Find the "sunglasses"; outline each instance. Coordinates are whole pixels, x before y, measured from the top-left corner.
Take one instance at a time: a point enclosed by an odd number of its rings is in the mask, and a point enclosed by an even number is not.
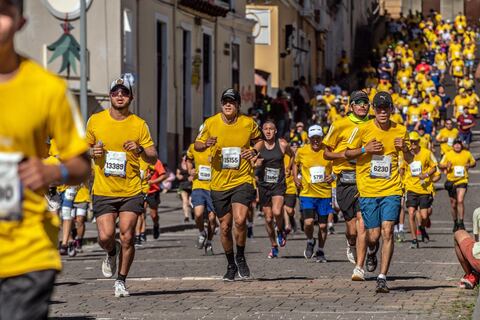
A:
[[[369,105],[369,102],[364,100],[355,100],[352,102],[356,105],[362,106]]]
[[[121,89],[118,89],[112,92],[110,92],[110,94],[112,97],[116,97],[120,95],[121,94],[123,96],[130,96],[130,91],[127,89],[119,88]]]

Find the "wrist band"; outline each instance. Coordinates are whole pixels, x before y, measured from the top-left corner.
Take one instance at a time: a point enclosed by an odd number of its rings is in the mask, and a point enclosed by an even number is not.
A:
[[[361,149],[361,153],[364,154],[366,152],[365,147],[362,147]]]
[[[65,165],[62,163],[58,166],[60,167],[61,177],[61,183],[65,185],[68,180],[69,176],[69,172]]]

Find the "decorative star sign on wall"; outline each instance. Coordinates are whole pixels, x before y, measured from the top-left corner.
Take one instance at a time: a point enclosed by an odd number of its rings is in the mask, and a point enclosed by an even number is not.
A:
[[[62,61],[61,66],[58,72],[60,74],[66,71],[69,78],[71,69],[76,75],[77,73],[76,62],[80,60],[80,46],[78,42],[70,32],[74,27],[67,21],[66,21],[60,25],[63,29],[63,33],[59,39],[46,48],[50,51],[54,51],[47,63],[50,64],[62,56]]]

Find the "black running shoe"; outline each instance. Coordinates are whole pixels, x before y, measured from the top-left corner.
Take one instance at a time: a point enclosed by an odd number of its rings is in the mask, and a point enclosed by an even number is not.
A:
[[[159,224],[157,224],[153,226],[153,237],[154,239],[158,239],[160,235],[160,228]]]
[[[462,221],[457,223],[457,230],[465,230],[465,226],[463,220]]]
[[[224,282],[225,281],[229,281],[230,282],[235,280],[235,276],[238,270],[237,265],[233,264],[229,264],[227,267],[227,271],[223,277]]]
[[[248,226],[247,229],[247,238],[251,239],[251,237],[252,239],[254,235],[253,234],[253,226]]]
[[[250,276],[250,271],[246,261],[245,257],[238,257],[237,255],[236,259],[236,263],[238,268],[238,274],[241,279],[248,279]]]
[[[387,287],[387,283],[386,279],[377,278],[376,291],[378,293],[389,293],[389,288]]]
[[[367,251],[366,268],[368,272],[374,272],[377,267],[378,262],[377,259],[376,255],[378,250],[378,244],[374,252],[371,253]]]
[[[425,228],[426,227],[420,227],[419,229],[421,233],[422,241],[423,242],[428,243],[429,241],[429,236]]]
[[[307,241],[307,245],[305,250],[304,251],[304,256],[306,259],[310,259],[312,258],[314,254],[314,250],[315,244],[316,243],[315,239],[312,240],[315,240],[311,243]]]
[[[458,230],[458,226],[457,222],[454,222],[453,228],[452,232],[454,233]]]

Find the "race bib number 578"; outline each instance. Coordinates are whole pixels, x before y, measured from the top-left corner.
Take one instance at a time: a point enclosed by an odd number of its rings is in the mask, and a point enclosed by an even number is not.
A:
[[[22,217],[22,198],[23,198],[21,182],[18,173],[18,164],[21,160],[23,156],[19,153],[6,153],[0,152],[0,220],[20,220]]]

